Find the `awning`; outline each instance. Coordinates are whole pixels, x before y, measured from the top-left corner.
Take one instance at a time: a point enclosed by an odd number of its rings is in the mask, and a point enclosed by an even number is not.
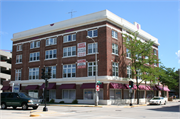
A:
[[[164,91],[170,91],[168,87],[164,87]]]
[[[110,88],[117,89],[127,89],[123,84],[119,83],[110,83],[109,87],[110,85]]]
[[[159,90],[155,87],[157,86],[152,86],[153,91],[154,90]]]
[[[29,90],[34,90],[39,88],[39,85],[29,85],[24,89]]]
[[[56,89],[56,83],[49,83],[47,88],[48,90],[51,89]],[[45,83],[43,83],[39,89],[41,89],[45,88]]]
[[[124,84],[127,89],[131,89],[129,87],[129,84]],[[135,86],[134,84],[132,89],[136,90],[137,88],[136,84]]]
[[[164,90],[165,91],[171,91],[167,88],[169,87],[164,87],[164,88],[163,90],[163,86],[160,86],[156,85],[157,88],[162,91]]]
[[[140,90],[148,90],[150,89],[146,86],[144,85],[140,85],[138,86]]]
[[[81,89],[95,89],[95,83],[84,83],[81,85]],[[100,84],[100,88],[103,88],[103,84]]]
[[[146,85],[146,87],[149,89],[147,90],[152,90],[150,86]]]
[[[2,86],[4,87],[0,90],[10,90],[10,86]]]
[[[61,89],[76,89],[76,84],[63,84],[58,88]]]

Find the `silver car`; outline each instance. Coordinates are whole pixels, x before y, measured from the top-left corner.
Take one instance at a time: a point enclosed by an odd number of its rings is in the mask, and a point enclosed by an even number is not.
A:
[[[157,104],[161,105],[162,104],[166,105],[166,100],[162,97],[153,97],[149,102],[149,104]]]

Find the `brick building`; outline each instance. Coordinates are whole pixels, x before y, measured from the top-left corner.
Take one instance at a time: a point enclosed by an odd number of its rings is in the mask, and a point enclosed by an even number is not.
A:
[[[123,45],[122,33],[126,33],[126,30],[139,31],[139,40],[151,40],[155,41],[153,48],[158,56],[158,45],[159,47],[158,39],[142,30],[139,23],[132,24],[107,10],[102,11],[98,12],[75,18],[59,22],[36,28],[14,34],[12,39],[13,43],[11,80],[10,85],[13,83],[17,83],[21,85],[21,91],[25,92],[34,97],[41,97],[43,92],[44,85],[44,81],[41,77],[41,69],[44,68],[51,67],[52,78],[49,80],[48,95],[49,99],[55,99],[56,102],[64,101],[68,103],[74,101],[72,100],[77,99],[79,103],[94,103],[95,75],[95,47],[97,44],[98,74],[97,80],[103,82],[100,86],[99,97],[99,104],[107,104],[128,103],[129,99],[128,75],[130,75],[130,71],[128,66],[129,58],[120,55],[127,50]],[[146,97],[148,97],[153,91],[153,94],[157,95],[156,91],[150,90],[143,82],[140,89],[140,101],[144,102]],[[133,94],[134,102],[136,98],[135,94],[137,89],[134,87]],[[95,40],[96,44],[90,39],[87,39],[86,36],[90,36]],[[154,87],[154,90],[158,90],[158,87]]]

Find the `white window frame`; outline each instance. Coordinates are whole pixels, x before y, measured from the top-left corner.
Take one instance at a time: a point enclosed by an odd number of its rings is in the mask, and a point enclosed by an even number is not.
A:
[[[136,71],[137,75],[142,75],[142,72],[139,70],[141,69],[137,70]],[[142,80],[140,76],[137,76],[138,81],[139,80]]]
[[[35,80],[39,79],[39,68],[29,68],[29,74],[29,80]],[[31,76],[30,75],[31,73],[33,75]],[[34,76],[36,78],[33,79]],[[30,77],[31,77],[32,77],[31,79]]]
[[[55,45],[57,44],[57,38],[50,38],[46,39],[46,46]]]
[[[69,42],[76,41],[76,34],[69,34],[71,35],[67,35],[63,36],[63,43]]]
[[[88,36],[91,37],[98,37],[98,30],[96,29],[92,30],[87,31]],[[97,32],[97,36],[96,33],[95,32]]]
[[[157,66],[157,62],[156,64],[157,60],[154,60],[154,66]]]
[[[40,46],[40,41],[32,41],[30,44],[30,49],[39,48]]]
[[[130,53],[128,48],[126,48],[126,56],[127,58],[131,58],[131,53]]]
[[[62,92],[62,99],[76,99],[76,90],[74,89],[63,89]],[[75,97],[74,98],[70,98],[71,96],[70,90],[71,91],[75,91]],[[65,98],[64,95],[64,91],[67,91],[68,93],[68,98]]]
[[[90,43],[88,44],[88,54],[95,54],[96,52],[98,53],[98,43],[96,42],[96,43]],[[92,52],[89,52],[90,49]],[[96,48],[97,48],[97,49]],[[97,51],[96,51],[97,50]]]
[[[45,53],[45,57],[46,61],[48,59],[55,59],[57,58],[57,49],[53,49],[51,50],[46,50]],[[51,56],[50,52],[52,52],[52,57],[50,58],[50,54]],[[47,56],[49,57],[46,57],[46,55],[47,53],[48,55]],[[55,56],[55,57],[54,58],[54,56]]]
[[[69,57],[76,56],[76,50],[76,46],[73,46],[69,47],[64,47],[63,50],[63,57]],[[69,53],[68,50],[70,50],[70,55],[67,53]],[[75,51],[73,50],[74,48],[75,50]],[[75,52],[75,54],[72,53]],[[66,55],[65,56],[65,54],[66,54]]]
[[[48,68],[51,68],[51,76],[52,80],[54,78],[56,78],[56,66],[48,66],[46,67],[45,68],[45,73],[48,73]],[[53,73],[55,70],[55,75],[53,75]]]
[[[29,90],[28,93],[28,95],[34,98],[38,98],[39,92],[38,90]],[[30,95],[31,92],[32,95]],[[35,96],[36,93],[37,96]]]
[[[114,30],[112,30],[112,38],[118,39],[118,32]]]
[[[96,64],[95,63],[97,62],[88,62],[88,68],[87,72],[88,70],[87,74],[88,72],[88,77],[90,77],[89,72],[92,72],[92,75],[90,76],[95,76],[96,70],[94,68],[96,68]],[[89,67],[93,68],[92,69],[93,70],[89,71]],[[97,71],[97,77],[98,75],[98,69]],[[98,68],[98,63],[97,65],[97,70]],[[92,63],[92,65],[89,64]],[[95,70],[95,71],[94,72],[94,70]]]
[[[110,100],[122,99],[122,89],[110,89],[110,90],[109,94],[110,93],[112,90],[114,94],[114,98],[111,98],[111,94],[108,95],[110,96]],[[121,91],[121,93],[120,98],[116,98],[117,96],[116,91]]]
[[[16,63],[22,63],[22,55],[16,55]]]
[[[40,61],[40,52],[33,52],[35,53],[30,53],[29,62],[38,61]],[[31,59],[32,59],[32,60],[31,61]]]
[[[118,55],[118,45],[114,43],[112,45],[112,54]]]
[[[153,54],[156,55],[157,55],[157,53],[156,49],[153,49]]]
[[[63,78],[75,78],[76,76],[76,64],[65,64],[67,65],[63,65],[63,74],[62,72],[63,76]],[[68,77],[68,71],[70,71],[70,75],[72,76]],[[75,76],[72,75],[75,73]],[[66,76],[64,76],[65,75],[66,73]],[[64,71],[65,71],[65,72],[64,73]],[[75,72],[74,73],[74,71],[75,71]]]
[[[15,81],[21,80],[21,73],[22,75],[21,71],[23,70],[19,69],[16,69],[15,72]]]
[[[15,50],[19,51],[22,51],[22,44],[18,45],[17,44],[17,49]]]
[[[127,78],[131,78],[132,76],[131,66],[129,64],[127,67]]]
[[[112,65],[112,76],[119,76],[119,63],[113,62]]]

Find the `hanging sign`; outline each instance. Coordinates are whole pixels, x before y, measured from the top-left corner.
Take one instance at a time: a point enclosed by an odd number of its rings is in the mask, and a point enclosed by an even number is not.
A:
[[[82,60],[77,60],[77,67],[78,69],[82,68],[86,68],[86,59],[80,59]]]

